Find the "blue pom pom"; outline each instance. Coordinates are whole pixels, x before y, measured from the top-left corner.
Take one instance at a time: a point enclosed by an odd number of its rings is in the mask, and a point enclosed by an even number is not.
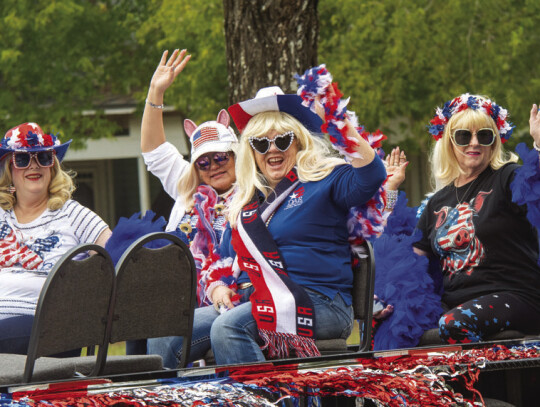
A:
[[[156,214],[151,211],[147,211],[141,219],[140,212],[135,213],[129,218],[121,217],[118,222],[104,248],[109,252],[115,265],[116,265],[123,254],[128,247],[139,238],[147,234],[155,232],[163,232],[166,223],[163,217],[153,220]],[[154,241],[152,247],[160,247],[165,242]]]

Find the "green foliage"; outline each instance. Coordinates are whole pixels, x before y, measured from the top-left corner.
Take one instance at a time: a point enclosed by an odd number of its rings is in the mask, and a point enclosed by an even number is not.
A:
[[[74,146],[83,144],[84,139],[111,135],[115,126],[101,115],[84,115],[83,111],[91,109],[107,95],[116,94],[129,95],[138,78],[131,73],[136,72],[138,48],[133,36],[135,19],[126,19],[126,15],[137,4],[143,5],[146,1],[120,0],[99,1],[65,0],[3,0],[0,5],[0,128],[4,130],[23,122],[36,121],[47,131],[60,132],[63,139],[74,138]],[[146,7],[140,7],[136,15],[141,14]]]
[[[100,137],[112,134],[114,126],[101,115],[82,115],[83,111],[93,109],[108,96],[133,97],[142,106],[150,79],[164,49],[185,48],[194,56],[166,96],[165,103],[175,105],[184,116],[199,122],[215,118],[218,111],[227,106],[228,79],[226,71],[223,2],[216,0],[4,0],[0,4],[0,131],[26,121],[36,121],[49,131],[60,131],[80,144],[88,137]],[[486,94],[512,113],[512,120],[521,131],[527,132],[528,112],[540,93],[540,75],[536,73],[540,58],[537,48],[540,41],[540,3],[532,0],[456,0],[449,2],[426,0],[319,0],[320,29],[319,61],[326,63],[345,94],[352,96],[351,107],[368,130],[380,128],[390,136],[390,144],[406,142],[409,149],[426,150],[431,140],[425,128],[437,106],[463,92]]]
[[[357,111],[360,121],[372,130],[378,127],[390,135],[390,142],[397,143],[402,135],[391,123],[397,118],[408,124],[408,137],[416,140],[419,149],[425,149],[431,139],[425,128],[434,113],[435,107],[460,94],[467,92],[487,95],[512,113],[511,121],[527,133],[529,112],[532,103],[538,103],[540,92],[540,77],[538,70],[540,55],[537,51],[540,34],[540,3],[531,1],[489,0],[458,0],[443,2],[428,0],[343,0],[339,2],[321,0],[319,4],[320,24],[319,61],[325,63],[345,94],[352,96],[351,108]]]
[[[155,43],[149,46],[149,50],[154,57],[154,64],[144,80],[148,83],[163,51],[168,48],[171,53],[174,48],[187,49],[192,56],[186,68],[165,95],[165,103],[174,105],[181,111],[183,115],[199,123],[206,120],[215,120],[220,109],[227,107],[227,94],[228,88],[225,55],[224,19],[222,2],[217,0],[159,0],[151,0],[156,10],[137,32],[138,38],[143,39],[153,32],[159,31],[162,35]]]

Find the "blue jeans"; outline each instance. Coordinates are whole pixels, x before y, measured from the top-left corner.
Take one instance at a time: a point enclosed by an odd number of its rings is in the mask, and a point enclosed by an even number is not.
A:
[[[0,353],[5,353],[26,355],[28,351],[34,318],[34,315],[21,315],[0,320]],[[49,356],[58,357],[70,357],[79,356],[81,353],[81,349],[76,349]]]
[[[245,302],[221,315],[211,306],[196,309],[191,350],[189,360],[191,361],[203,358],[207,351],[212,347],[217,364],[231,364],[264,361],[265,357],[260,348],[261,344],[256,323],[252,315],[250,302]],[[353,314],[352,307],[346,305],[339,294],[333,300],[313,290],[306,290],[313,303],[317,320],[316,329],[316,338],[323,339],[346,338],[351,334],[353,323]],[[176,368],[181,357],[182,337],[167,337],[148,340],[148,354],[160,354],[164,360],[164,366],[170,368]]]
[[[8,353],[25,355],[28,349],[34,317],[33,315],[21,315],[0,320],[0,353]]]

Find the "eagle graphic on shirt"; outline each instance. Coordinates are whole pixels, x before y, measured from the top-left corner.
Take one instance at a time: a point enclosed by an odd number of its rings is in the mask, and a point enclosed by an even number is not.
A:
[[[436,223],[435,248],[438,254],[441,258],[443,272],[449,273],[450,278],[457,273],[465,273],[469,276],[479,264],[485,256],[485,250],[483,245],[476,235],[476,231],[473,221],[473,216],[477,216],[481,210],[486,198],[492,191],[488,192],[480,192],[469,202],[458,203],[456,207],[445,206],[434,213],[437,218]]]
[[[36,270],[43,262],[44,253],[52,250],[59,242],[58,236],[52,235],[45,238],[40,238],[36,239],[30,244],[21,243],[17,238],[17,234],[8,223],[2,222],[0,225],[0,268],[19,266],[27,270]]]

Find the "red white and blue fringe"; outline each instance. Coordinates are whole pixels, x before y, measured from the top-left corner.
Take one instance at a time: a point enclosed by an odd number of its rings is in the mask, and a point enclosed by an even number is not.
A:
[[[175,407],[208,405],[233,407],[247,406],[285,406],[285,402],[308,407],[317,407],[321,405],[321,397],[345,396],[356,399],[358,406],[369,400],[377,406],[400,406],[419,405],[442,406],[483,406],[484,402],[482,395],[475,387],[481,372],[490,362],[539,360],[540,348],[538,342],[522,345],[507,346],[497,345],[464,350],[459,347],[431,349],[403,350],[399,353],[379,354],[371,358],[357,358],[333,360],[322,362],[283,365],[275,366],[269,363],[257,365],[217,367],[198,372],[191,368],[188,376],[165,379],[151,379],[134,382],[113,382],[107,379],[99,379],[25,386],[0,395],[0,407],[43,407],[92,406],[96,407],[117,405],[138,407],[164,405]],[[471,393],[467,397],[455,391],[457,381]]]

